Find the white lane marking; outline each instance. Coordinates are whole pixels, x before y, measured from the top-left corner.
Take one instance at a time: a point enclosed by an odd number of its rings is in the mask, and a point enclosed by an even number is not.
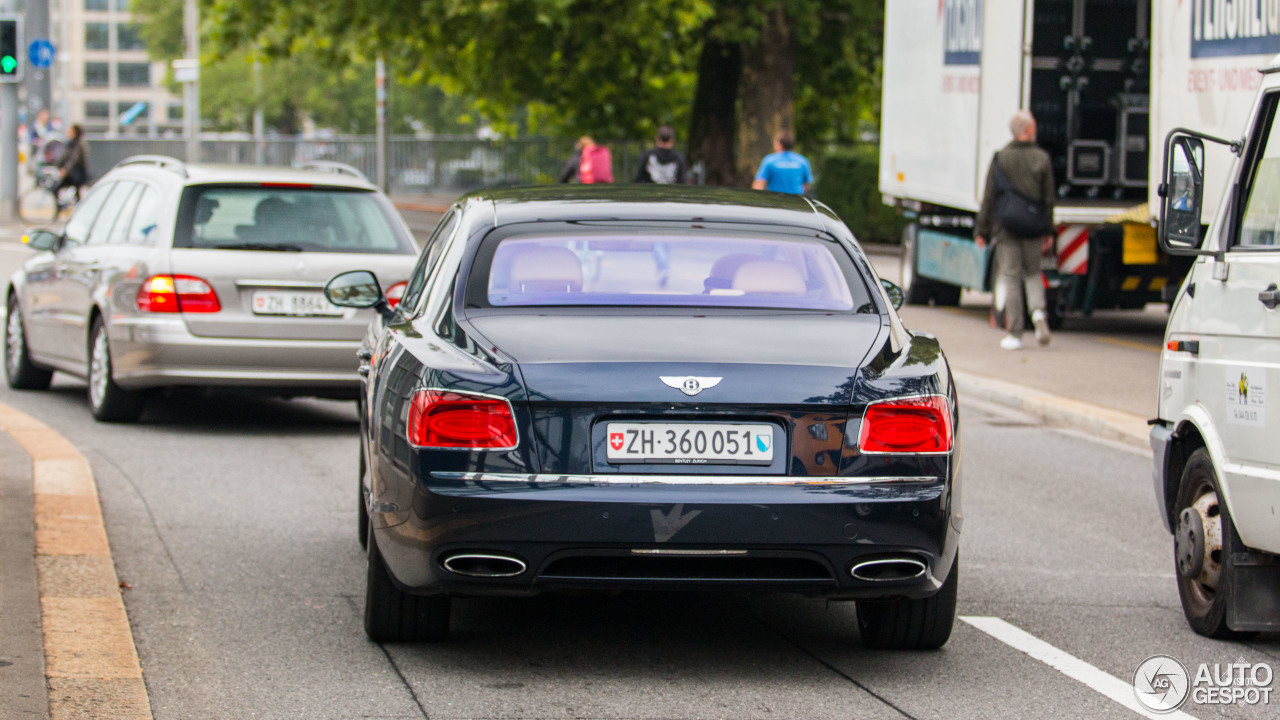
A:
[[[1014,648],[1044,663],[1144,717],[1156,720],[1171,718],[1178,720],[1197,720],[1193,716],[1181,711],[1160,714],[1151,712],[1139,703],[1135,696],[1132,683],[1115,677],[1037,638],[1015,626],[997,617],[961,616],[959,619]]]

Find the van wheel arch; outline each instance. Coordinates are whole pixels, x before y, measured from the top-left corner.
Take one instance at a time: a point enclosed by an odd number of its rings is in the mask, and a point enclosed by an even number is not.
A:
[[[1170,527],[1176,527],[1177,523],[1176,501],[1180,481],[1189,458],[1197,449],[1208,446],[1197,426],[1189,420],[1184,420],[1177,427],[1174,433],[1175,442],[1171,445],[1164,475],[1165,483],[1164,494],[1166,515]]]

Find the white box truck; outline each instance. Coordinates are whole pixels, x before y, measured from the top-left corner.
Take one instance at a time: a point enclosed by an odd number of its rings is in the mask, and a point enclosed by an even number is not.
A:
[[[1190,262],[1159,251],[1151,219],[1164,138],[1173,127],[1190,127],[1230,137],[1243,127],[1262,77],[1258,70],[1280,51],[1280,0],[886,0],[879,187],[885,200],[913,219],[905,232],[902,286],[908,303],[957,304],[961,288],[990,289],[992,253],[972,243],[972,229],[992,155],[1011,139],[1007,121],[1018,108],[1030,109],[1039,123],[1038,143],[1052,156],[1058,193],[1056,251],[1044,259],[1051,325],[1058,325],[1063,312],[1087,314],[1098,308],[1138,308],[1155,301],[1170,301]],[[1206,169],[1206,198],[1216,198],[1226,181],[1226,162],[1211,159]]]

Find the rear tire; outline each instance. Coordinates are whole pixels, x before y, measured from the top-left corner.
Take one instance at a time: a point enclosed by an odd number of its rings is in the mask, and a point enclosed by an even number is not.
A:
[[[146,400],[142,392],[125,390],[115,383],[113,376],[113,362],[111,358],[109,342],[102,318],[96,318],[92,327],[89,345],[88,397],[91,414],[97,421],[126,423],[138,421],[143,411]]]
[[[933,650],[943,646],[951,634],[956,614],[959,560],[958,554],[948,577],[939,591],[931,597],[920,599],[902,599],[867,601],[857,601],[856,608],[859,630],[864,643],[870,648],[892,650]]]
[[[10,388],[21,390],[45,390],[50,387],[53,372],[34,365],[29,356],[22,314],[16,298],[12,293],[8,298],[4,340],[4,351],[6,379]]]
[[[451,608],[451,599],[446,596],[421,596],[409,594],[396,587],[378,549],[376,538],[371,536],[368,540],[368,567],[365,610],[365,630],[369,639],[375,642],[434,642],[446,639],[449,631]]]

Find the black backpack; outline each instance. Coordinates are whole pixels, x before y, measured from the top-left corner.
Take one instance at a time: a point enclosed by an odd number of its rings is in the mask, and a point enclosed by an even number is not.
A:
[[[1004,171],[999,165],[998,152],[991,164],[991,171],[996,182],[997,195],[993,204],[993,217],[1012,236],[1024,239],[1040,238],[1053,232],[1052,219],[1043,204],[1017,191],[1012,185]]]

